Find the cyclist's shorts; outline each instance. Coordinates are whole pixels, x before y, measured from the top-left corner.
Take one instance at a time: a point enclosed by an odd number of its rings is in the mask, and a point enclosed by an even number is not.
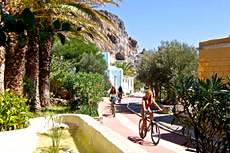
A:
[[[111,97],[111,102],[116,102],[116,97]]]

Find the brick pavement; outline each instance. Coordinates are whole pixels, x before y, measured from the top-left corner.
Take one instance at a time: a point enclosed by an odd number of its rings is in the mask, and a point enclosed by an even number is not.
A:
[[[110,110],[110,103],[108,99],[109,98],[104,98],[104,102],[99,103],[99,108],[103,116],[103,124],[134,143],[138,145],[144,149],[149,152],[166,153],[180,153],[187,152],[185,153],[191,152],[186,150],[188,148],[180,145],[187,141],[181,136],[177,134],[169,132],[169,131],[161,129],[161,138],[160,142],[157,146],[153,145],[149,133],[143,141],[139,136],[138,129],[138,125],[140,117],[139,116],[135,114],[127,108],[127,104],[132,103],[136,103],[141,100],[141,95],[136,95],[133,97],[124,97],[121,104],[117,104],[116,106],[117,110],[116,117],[112,117]]]

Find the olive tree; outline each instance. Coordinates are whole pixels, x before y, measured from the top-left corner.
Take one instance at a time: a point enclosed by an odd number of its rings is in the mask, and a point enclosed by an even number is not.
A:
[[[158,50],[153,51],[151,50],[146,52],[142,57],[139,63],[137,71],[138,75],[138,79],[140,80],[152,89],[154,88],[156,93],[156,97],[158,97],[158,90],[160,93],[160,98],[161,96],[161,87],[167,88],[168,98],[166,99],[170,100],[171,90],[174,85],[178,83],[176,82],[181,78],[192,75],[193,76],[197,76],[198,72],[198,55],[196,50],[194,46],[190,46],[184,43],[180,43],[176,40],[175,40],[170,42],[168,41],[163,41],[161,42],[161,46],[158,47]]]

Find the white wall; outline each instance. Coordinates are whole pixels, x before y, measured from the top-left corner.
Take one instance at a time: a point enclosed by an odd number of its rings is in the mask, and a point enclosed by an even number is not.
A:
[[[125,95],[127,93],[133,94],[134,92],[134,78],[132,77],[127,78],[129,77],[123,77],[122,82],[122,87]]]

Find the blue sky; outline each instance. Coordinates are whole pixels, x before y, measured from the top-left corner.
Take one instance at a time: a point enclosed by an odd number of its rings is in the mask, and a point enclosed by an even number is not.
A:
[[[150,49],[155,49],[159,46],[161,41],[170,41],[176,39],[180,42],[183,42],[193,46],[198,47],[200,42],[212,39],[215,39],[230,36],[230,0],[123,0],[123,2],[117,2],[121,7],[117,7],[112,5],[108,5],[101,9],[107,10],[116,15],[124,22],[126,30],[129,36],[133,38],[138,41],[139,47],[139,51],[142,51],[143,48]]]

